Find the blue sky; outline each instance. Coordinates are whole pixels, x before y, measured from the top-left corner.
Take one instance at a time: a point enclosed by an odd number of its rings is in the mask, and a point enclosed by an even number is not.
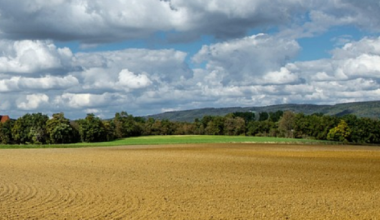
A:
[[[380,2],[372,0],[355,1],[351,0],[304,0],[242,0],[238,1],[216,0],[174,0],[106,1],[84,0],[66,1],[62,0],[40,1],[5,0],[0,3],[0,114],[8,114],[14,118],[30,113],[39,112],[50,115],[57,112],[64,112],[69,119],[83,118],[88,113],[93,113],[103,118],[110,118],[117,112],[124,111],[137,116],[141,116],[174,110],[183,110],[210,107],[261,106],[277,104],[294,103],[332,104],[347,102],[378,100],[380,93]]]

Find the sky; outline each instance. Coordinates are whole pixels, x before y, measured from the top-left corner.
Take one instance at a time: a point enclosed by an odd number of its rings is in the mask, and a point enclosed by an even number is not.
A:
[[[41,113],[49,115],[62,112],[70,119],[84,118],[90,112],[102,118],[112,118],[116,112],[124,111],[135,116],[144,116],[169,111],[205,108],[262,106],[291,103],[300,104],[332,104],[350,102],[379,100],[380,88],[380,0],[235,0],[48,0],[0,0],[0,115],[10,115],[13,119],[28,113]]]

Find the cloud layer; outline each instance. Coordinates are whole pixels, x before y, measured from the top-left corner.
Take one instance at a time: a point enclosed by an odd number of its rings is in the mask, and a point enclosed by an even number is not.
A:
[[[292,32],[297,29],[305,34],[309,34],[326,30],[330,26],[352,24],[364,29],[375,30],[380,28],[380,20],[379,16],[380,8],[378,1],[372,0],[364,0],[359,2],[351,0],[328,0],[312,1],[290,0],[274,0],[269,2],[265,0],[242,0],[238,1],[218,0],[195,1],[181,0],[153,0],[125,1],[111,0],[107,1],[83,0],[73,1],[53,0],[48,2],[39,0],[31,0],[27,2],[20,0],[0,1],[0,28],[2,37],[15,40],[26,39],[50,39],[64,41],[78,40],[87,44],[110,42],[149,37],[156,32],[169,31],[175,31],[173,39],[182,40],[196,39],[202,35],[210,35],[223,39],[242,37],[253,28],[267,29],[273,27],[279,27],[283,29],[291,28]]]
[[[197,62],[205,62],[205,68],[190,68],[186,61],[186,53],[174,50],[160,50],[132,49],[110,52],[82,53],[72,54],[68,48],[57,48],[48,41],[17,41],[2,49],[2,59],[6,58],[20,64],[4,68],[0,77],[0,95],[2,102],[0,109],[4,112],[16,110],[20,112],[37,110],[50,113],[64,111],[73,116],[96,109],[98,113],[107,116],[121,110],[126,110],[138,115],[160,112],[166,109],[186,109],[210,106],[219,106],[264,105],[284,103],[329,103],[372,100],[377,99],[380,94],[379,84],[380,80],[380,38],[368,38],[348,43],[332,51],[331,58],[304,62],[290,62],[301,48],[296,41],[279,39],[266,35],[260,34],[205,46],[191,59]],[[23,53],[17,49],[20,44],[34,45],[36,63],[28,59],[22,59]],[[52,61],[45,65],[41,60]]]
[[[273,1],[255,0],[228,1],[224,0],[190,1],[182,0],[100,1],[81,0],[77,1],[54,0],[49,2],[37,0],[27,1],[0,1],[0,94],[0,113],[17,117],[27,112],[42,112],[48,114],[64,111],[71,118],[83,117],[85,113],[94,112],[103,117],[112,117],[114,113],[123,110],[136,115],[144,115],[156,113],[166,110],[189,109],[205,107],[254,106],[287,103],[303,103],[330,104],[341,102],[376,100],[380,94],[380,39],[377,34],[380,29],[380,5],[377,1],[365,0],[360,2],[348,0],[323,1],[277,0]],[[299,42],[301,38],[318,36],[332,28],[342,26],[354,27],[368,35],[359,40],[344,39],[343,43],[330,51],[330,56],[320,60],[297,61],[297,56],[303,49]],[[194,41],[206,35],[215,39],[212,43],[203,45],[194,54],[166,43],[167,49],[121,48],[113,51],[77,52],[62,43],[75,41],[86,46],[138,39],[150,40],[163,31],[167,43]],[[263,35],[256,32],[268,32]]]

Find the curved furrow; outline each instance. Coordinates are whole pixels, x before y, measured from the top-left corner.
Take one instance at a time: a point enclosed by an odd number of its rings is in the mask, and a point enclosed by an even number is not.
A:
[[[8,185],[10,184],[1,183],[0,190],[1,190],[0,195],[0,201],[4,201],[8,200],[8,198],[12,197],[12,191],[10,186]]]
[[[20,210],[20,214],[21,212],[30,218],[37,218],[42,214],[40,213],[45,213],[48,211],[52,204],[56,204],[59,200],[59,192],[56,188],[46,189],[42,190],[37,191],[36,196],[31,200],[27,203],[24,204],[24,208]]]
[[[33,200],[36,196],[38,192],[38,190],[36,186],[35,185],[27,184],[22,184],[20,188],[19,199],[18,198],[19,203],[23,203],[24,204],[31,200]]]
[[[153,208],[151,205],[147,205],[149,208],[149,210],[144,212],[144,214],[140,217],[143,217],[145,219],[149,219],[153,214],[162,213],[160,212],[165,212],[166,209],[167,211],[167,203],[162,199],[164,198],[158,198],[158,197],[154,199],[155,202]]]
[[[2,215],[6,215],[10,218],[21,218],[26,212],[26,204],[35,197],[37,193],[37,188],[32,185],[19,183],[15,183],[13,184],[8,184],[3,187],[8,193],[3,195],[2,196],[2,202],[5,206],[5,203],[9,208],[6,210],[1,210]]]
[[[85,207],[89,210],[81,210],[87,212],[86,218],[90,219],[117,219],[125,216],[132,213],[136,212],[139,208],[139,199],[135,196],[127,196],[123,193],[111,193],[106,190],[102,190],[103,193],[100,193],[94,201],[90,204]],[[92,193],[94,192],[89,192]]]
[[[67,218],[79,216],[82,212],[81,207],[85,207],[88,202],[89,192],[85,192],[82,190],[77,190],[76,187],[58,187],[54,188],[51,188],[47,190],[45,195],[41,195],[39,196],[42,202],[38,203],[36,200],[33,204],[39,204],[31,207],[33,211],[29,212],[30,216],[38,217],[42,212],[48,218],[65,217]]]
[[[8,189],[4,183],[2,182],[0,182],[0,202],[1,202],[7,193]]]
[[[75,195],[74,199],[69,202],[67,206],[62,206],[60,207],[61,211],[63,209],[68,211],[73,214],[79,215],[85,213],[87,219],[87,215],[92,214],[90,215],[97,216],[96,211],[97,208],[100,207],[103,200],[103,196],[96,190],[93,190],[96,188],[89,186],[80,186],[78,187],[74,187],[73,186],[72,191]]]
[[[54,214],[57,210],[63,215],[71,215],[76,212],[73,211],[73,206],[75,209],[78,205],[78,201],[82,201],[85,196],[82,192],[75,189],[75,187],[67,187],[62,190],[62,188],[57,189],[59,192],[59,202],[49,207],[49,213]]]
[[[127,215],[120,215],[120,217],[131,219],[148,219],[154,214],[158,214],[156,213],[161,212],[165,209],[166,205],[164,202],[163,198],[160,198],[157,194],[156,196],[150,195],[149,198],[140,198],[139,201],[139,206],[137,210],[136,208],[137,213],[131,216]]]
[[[16,183],[15,183],[10,182],[5,184],[5,190],[6,192],[3,198],[1,198],[5,201],[9,202],[10,200],[15,201],[17,201],[18,197],[17,197],[20,192],[19,185]]]
[[[6,184],[2,183],[2,193],[0,199],[0,212],[2,217],[0,219],[2,218],[7,219],[11,219],[11,214],[12,216],[11,210],[13,209],[12,205],[11,205],[13,201],[11,201],[13,197],[15,191],[13,186],[10,184]]]
[[[132,196],[131,194],[121,193],[120,193],[116,195],[110,195],[110,199],[102,210],[109,210],[102,216],[105,218],[119,219],[123,219],[127,217],[131,217],[135,215],[137,211],[141,208],[141,203],[140,199],[136,196]],[[114,199],[111,198],[113,197]]]

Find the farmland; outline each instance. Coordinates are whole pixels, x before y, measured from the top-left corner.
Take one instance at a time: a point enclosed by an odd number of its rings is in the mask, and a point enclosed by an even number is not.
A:
[[[376,147],[355,146],[283,144],[235,143],[195,143],[188,144],[136,145],[105,147],[32,149],[4,149],[0,151],[0,219],[261,219],[380,219],[380,149]]]
[[[274,143],[303,144],[307,143],[312,144],[332,144],[333,142],[322,141],[307,139],[275,138],[277,137],[263,137],[241,136],[226,136],[204,135],[165,135],[163,136],[159,135],[157,136],[153,136],[133,137],[120,139],[112,141],[103,142],[85,143],[63,144],[42,144],[38,145],[34,144],[28,144],[12,145],[6,144],[0,145],[0,148],[6,149],[29,148],[70,148],[93,147],[125,146],[128,145],[161,145],[184,144],[199,144],[222,143]]]

